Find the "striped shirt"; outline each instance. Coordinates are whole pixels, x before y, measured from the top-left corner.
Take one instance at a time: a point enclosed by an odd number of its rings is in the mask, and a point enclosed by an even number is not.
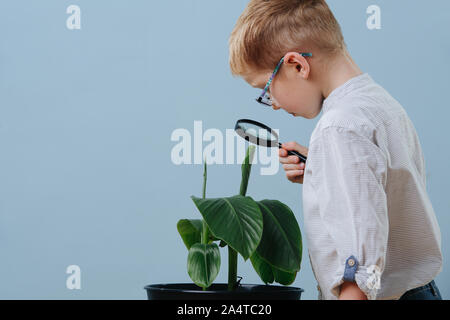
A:
[[[322,114],[311,136],[303,183],[303,209],[305,230],[311,265],[318,284],[319,299],[338,299],[340,286],[344,281],[354,281],[369,299],[397,299],[408,290],[425,285],[434,279],[442,268],[441,236],[437,220],[426,189],[426,177],[424,157],[416,131],[405,110],[388,92],[365,73],[351,79],[333,91],[323,102]]]

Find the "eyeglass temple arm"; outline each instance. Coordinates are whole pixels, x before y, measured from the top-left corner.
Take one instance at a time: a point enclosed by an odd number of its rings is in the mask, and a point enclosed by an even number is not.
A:
[[[260,102],[261,102],[263,97],[267,91],[267,90],[271,83],[274,77],[281,65],[284,59],[284,56],[279,62],[274,71],[271,77],[267,83],[262,93],[258,99],[257,97],[257,101]],[[311,57],[312,55],[312,53],[304,53],[300,52],[298,53],[305,57]]]

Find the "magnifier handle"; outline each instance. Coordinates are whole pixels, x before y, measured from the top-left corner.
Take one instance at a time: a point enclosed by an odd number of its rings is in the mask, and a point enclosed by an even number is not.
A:
[[[307,157],[294,150],[290,150],[286,152],[288,152],[288,155],[294,155],[300,158],[300,162],[305,162],[307,161]],[[282,148],[282,146],[280,142],[279,144],[279,148]]]

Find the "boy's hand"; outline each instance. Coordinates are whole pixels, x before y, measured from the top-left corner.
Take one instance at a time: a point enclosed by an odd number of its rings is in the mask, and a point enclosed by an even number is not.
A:
[[[344,281],[340,288],[341,288],[339,298],[339,300],[367,300],[367,296],[364,293],[358,286],[356,283],[348,282]]]
[[[289,157],[287,151],[295,150],[296,151],[307,157],[308,153],[308,148],[305,147],[295,142],[282,143],[282,148],[279,149],[279,155],[280,161],[283,165],[284,170],[286,171],[286,175],[289,181],[293,183],[298,183],[303,184],[303,174],[304,176],[305,163],[300,163],[300,159],[296,156],[290,155]]]

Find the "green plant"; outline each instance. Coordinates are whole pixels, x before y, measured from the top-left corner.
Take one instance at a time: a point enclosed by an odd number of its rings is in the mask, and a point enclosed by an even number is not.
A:
[[[265,284],[276,282],[285,285],[293,283],[300,268],[302,255],[302,241],[300,229],[295,216],[288,206],[276,200],[268,200],[256,201],[246,195],[255,147],[251,145],[247,150],[246,156],[242,166],[242,177],[239,194],[231,197],[217,198],[205,198],[207,171],[206,162],[204,167],[203,198],[191,197],[202,216],[202,220],[181,219],[176,226],[189,252],[187,265],[188,273],[193,282],[205,290],[212,284],[219,272],[221,261],[219,247],[228,247],[228,290],[235,290],[237,283],[237,253],[241,255],[246,262],[249,258],[255,270]]]

